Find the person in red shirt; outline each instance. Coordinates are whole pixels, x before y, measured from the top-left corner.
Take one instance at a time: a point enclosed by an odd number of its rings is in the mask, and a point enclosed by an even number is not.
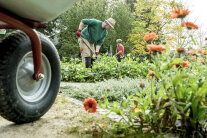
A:
[[[124,54],[124,46],[121,44],[122,40],[120,39],[118,39],[116,40],[117,44],[116,54],[115,55],[117,56],[118,60],[118,62],[121,62],[122,58]]]

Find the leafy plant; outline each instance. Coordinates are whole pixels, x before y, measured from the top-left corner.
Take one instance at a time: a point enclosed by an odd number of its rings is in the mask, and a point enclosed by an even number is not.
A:
[[[149,79],[149,83],[145,89],[141,89],[141,91],[137,91],[136,95],[130,95],[126,98],[125,96],[121,101],[111,104],[107,103],[107,94],[104,101],[99,101],[104,105],[100,106],[110,109],[110,112],[113,112],[121,116],[123,121],[117,122],[118,126],[122,127],[122,131],[128,133],[132,128],[137,134],[141,130],[147,130],[148,133],[152,131],[156,133],[175,133],[182,137],[204,137],[205,133],[203,128],[206,123],[207,116],[206,95],[206,89],[207,81],[206,76],[207,70],[202,67],[204,66],[191,65],[191,68],[173,68],[172,64],[180,62],[178,58],[177,60],[168,58],[165,53],[161,54],[153,55],[153,64],[152,62],[150,69],[154,70],[157,78],[153,77]],[[171,66],[171,68],[165,68],[165,66],[171,64]],[[196,71],[202,70],[201,74]],[[109,114],[107,114],[103,117],[105,117]]]
[[[129,56],[125,57],[125,60],[124,58],[120,64],[115,57],[108,57],[105,55],[101,56],[100,54],[97,59],[93,64],[93,66],[91,70],[84,67],[85,65],[79,61],[81,60],[76,59],[72,59],[68,62],[63,62],[61,63],[62,71],[62,80],[65,81],[84,82],[90,82],[101,81],[114,78],[122,78],[126,77],[133,78],[138,78],[144,76],[146,76],[148,69],[148,59],[144,62],[139,63],[139,57],[134,60]]]

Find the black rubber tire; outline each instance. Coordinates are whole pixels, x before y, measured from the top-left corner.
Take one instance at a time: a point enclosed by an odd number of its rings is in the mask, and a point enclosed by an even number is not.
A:
[[[61,70],[60,67],[60,62],[57,50],[50,40],[43,35],[39,33],[38,34],[41,41],[42,47],[42,53],[44,53],[48,60],[50,64],[51,70],[51,82],[47,91],[43,98],[42,98],[37,101],[33,102],[29,102],[25,100],[21,96],[18,91],[16,81],[16,74],[18,65],[22,58],[26,53],[31,52],[31,48],[32,49],[29,37],[24,33],[20,31],[16,31],[4,39],[0,44],[0,115],[6,119],[10,121],[14,122],[18,124],[31,122],[37,120],[47,112],[55,101],[59,89],[60,83]]]

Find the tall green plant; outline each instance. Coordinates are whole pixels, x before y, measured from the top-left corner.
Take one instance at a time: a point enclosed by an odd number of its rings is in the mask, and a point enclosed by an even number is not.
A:
[[[121,127],[123,133],[131,131],[131,130],[136,131],[135,135],[142,130],[144,130],[149,133],[153,131],[156,133],[164,132],[165,133],[175,133],[182,137],[205,137],[205,133],[203,128],[206,123],[207,115],[207,101],[206,103],[207,96],[206,92],[207,84],[206,74],[207,72],[206,67],[197,65],[201,63],[191,64],[191,68],[183,68],[183,66],[176,68],[173,64],[182,62],[178,60],[171,59],[165,53],[152,56],[152,63],[149,68],[155,71],[155,75],[148,79],[149,82],[147,86],[140,91],[137,92],[136,95],[131,95],[126,99],[121,100],[120,102],[116,103],[109,107],[110,104],[107,103],[108,106],[104,105],[101,107],[108,107],[110,110],[110,112],[114,112],[122,117],[123,121],[116,124]],[[202,74],[197,72],[202,70]],[[107,114],[103,117],[105,117],[109,114]]]

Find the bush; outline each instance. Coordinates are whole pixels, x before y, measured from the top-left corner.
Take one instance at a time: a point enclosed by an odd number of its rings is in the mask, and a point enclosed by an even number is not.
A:
[[[148,69],[150,64],[148,64],[148,60],[144,60],[146,61],[140,63],[138,58],[137,57],[134,61],[130,56],[124,57],[126,58],[121,61],[123,62],[118,62],[116,58],[114,57],[107,57],[106,55],[102,56],[99,55],[93,65],[92,69],[85,68],[85,65],[82,63],[78,63],[81,61],[78,59],[71,59],[71,61],[67,62],[63,62],[61,63],[62,71],[62,80],[65,81],[84,82],[93,82],[106,80],[116,78],[116,79],[121,78],[127,77],[136,79],[137,78],[144,77],[147,75]]]

